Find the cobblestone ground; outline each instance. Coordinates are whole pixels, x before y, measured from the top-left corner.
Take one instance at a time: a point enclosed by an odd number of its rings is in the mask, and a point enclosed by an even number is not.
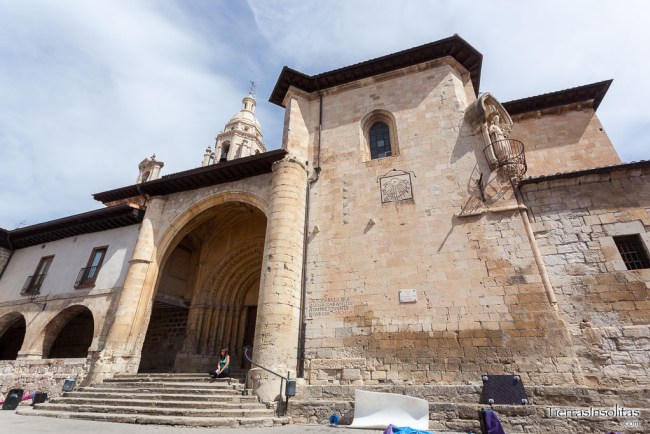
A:
[[[279,427],[265,428],[203,428],[148,425],[122,424],[116,423],[54,418],[25,416],[18,415],[13,411],[0,411],[0,422],[1,432],[9,431],[30,434],[34,433],[43,434],[57,434],[64,433],[69,434],[84,433],[102,434],[127,432],[131,434],[142,434],[146,433],[165,434],[179,433],[196,434],[204,434],[230,430],[239,430],[248,434],[276,433],[289,434],[306,434],[334,433],[349,430],[351,434],[381,434],[383,430],[350,429],[343,427],[334,428],[326,425],[287,425]],[[444,432],[436,431],[435,434],[463,434],[449,431]]]

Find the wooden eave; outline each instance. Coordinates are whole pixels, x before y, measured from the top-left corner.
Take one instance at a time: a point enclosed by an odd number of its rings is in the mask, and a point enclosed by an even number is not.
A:
[[[613,80],[608,80],[563,90],[511,101],[503,103],[504,107],[511,116],[558,107],[566,105],[584,102],[591,101],[594,111],[597,109],[607,92]]]
[[[144,216],[144,211],[126,204],[122,204],[108,207],[51,221],[7,231],[7,248],[18,249],[80,235],[118,228],[140,223]]]
[[[269,101],[281,107],[290,85],[306,92],[311,93],[370,77],[441,58],[451,56],[469,71],[475,93],[478,95],[482,62],[482,55],[474,48],[458,35],[448,38],[359,63],[316,75],[310,76],[285,66],[277,80]]]
[[[151,197],[171,194],[239,180],[268,173],[272,171],[272,165],[286,156],[287,150],[281,149],[197,168],[164,176],[159,179],[94,194],[94,199],[106,203],[144,195]]]

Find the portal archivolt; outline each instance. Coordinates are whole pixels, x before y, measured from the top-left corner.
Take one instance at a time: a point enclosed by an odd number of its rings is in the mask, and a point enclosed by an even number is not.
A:
[[[266,216],[259,208],[244,202],[227,202],[206,210],[191,220],[179,232],[178,241],[171,251],[165,253],[166,260],[161,269],[149,327],[142,351],[141,372],[166,371],[202,372],[213,366],[220,348],[229,348],[233,367],[241,366],[244,345],[252,345],[266,229]]]

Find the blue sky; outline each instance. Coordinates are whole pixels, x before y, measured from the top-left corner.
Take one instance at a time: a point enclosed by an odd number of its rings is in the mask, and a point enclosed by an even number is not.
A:
[[[638,0],[619,3],[600,1],[431,1],[333,0],[328,2],[307,0],[258,1],[50,0],[0,0],[0,227],[12,229],[21,224],[33,224],[102,207],[90,194],[134,183],[139,162],[154,153],[165,163],[163,175],[199,166],[204,150],[238,109],[251,79],[258,81],[257,111],[268,150],[280,147],[283,109],[266,102],[284,64],[311,75],[458,34],[484,55],[480,90],[492,92],[502,102],[613,78],[613,84],[598,111],[605,128],[624,162],[650,158],[646,137],[650,126],[650,112],[645,105],[650,95],[650,62],[648,55],[650,3]]]

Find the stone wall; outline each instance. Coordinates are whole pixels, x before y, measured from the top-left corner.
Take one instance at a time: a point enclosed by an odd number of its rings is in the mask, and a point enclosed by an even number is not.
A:
[[[142,351],[142,359],[139,372],[170,372],[174,370],[174,365],[177,353],[182,349],[183,343],[186,333],[186,329],[188,314],[188,309],[186,308],[171,306],[165,306],[165,308],[157,308],[154,306]]]
[[[587,169],[609,165],[617,164],[621,162],[594,110],[586,103],[581,105],[562,106],[540,112],[527,113],[513,116],[514,123],[510,137],[523,141],[525,148],[525,154],[528,165],[527,176],[536,176],[561,172]]]
[[[527,205],[534,216],[534,231],[558,300],[558,306],[571,331],[573,341],[578,351],[583,372],[586,378],[595,384],[623,385],[650,384],[650,341],[647,336],[650,322],[650,269],[632,270],[628,271],[612,238],[618,235],[639,234],[646,247],[650,245],[650,235],[645,231],[650,225],[650,169],[646,168],[588,175],[523,185],[521,189]]]
[[[650,420],[650,411],[646,408],[650,396],[646,390],[638,389],[601,388],[595,389],[582,386],[534,386],[523,383],[528,401],[527,405],[494,405],[493,409],[498,414],[506,432],[543,434],[550,433],[567,434],[616,431],[628,433],[645,433]],[[429,402],[429,426],[431,430],[471,432],[481,432],[477,412],[487,406],[479,404],[482,389],[481,385],[434,385],[333,386],[309,386],[301,390],[304,394],[297,399],[289,401],[289,415],[294,423],[313,423],[326,424],[331,413],[336,412],[342,425],[349,425],[354,418],[355,402],[355,389],[393,393],[425,399]],[[586,416],[566,415],[561,412],[571,410],[585,412],[593,411],[605,412],[604,416]]]
[[[476,183],[480,167],[485,165],[483,154],[484,141],[475,125],[470,125],[465,113],[475,97],[466,87],[466,77],[454,65],[441,62],[402,73],[328,91],[323,100],[320,178],[312,185],[306,268],[306,378],[309,384],[381,384],[464,383],[476,381],[484,373],[520,373],[528,383],[551,384],[581,381],[566,328],[547,299],[522,219],[508,181],[492,179],[487,206],[505,210],[460,217],[461,210],[480,195]],[[376,110],[386,110],[394,117],[400,152],[390,157],[367,161],[361,121]],[[380,177],[400,173],[411,182],[412,199],[381,203]]]
[[[81,359],[64,359],[28,360],[0,361],[0,396],[4,397],[9,390],[15,388],[22,388],[26,392],[43,391],[48,393],[49,398],[57,397],[61,395],[64,381],[68,378],[76,378],[76,386],[80,385],[85,378],[89,368],[87,358]]]

